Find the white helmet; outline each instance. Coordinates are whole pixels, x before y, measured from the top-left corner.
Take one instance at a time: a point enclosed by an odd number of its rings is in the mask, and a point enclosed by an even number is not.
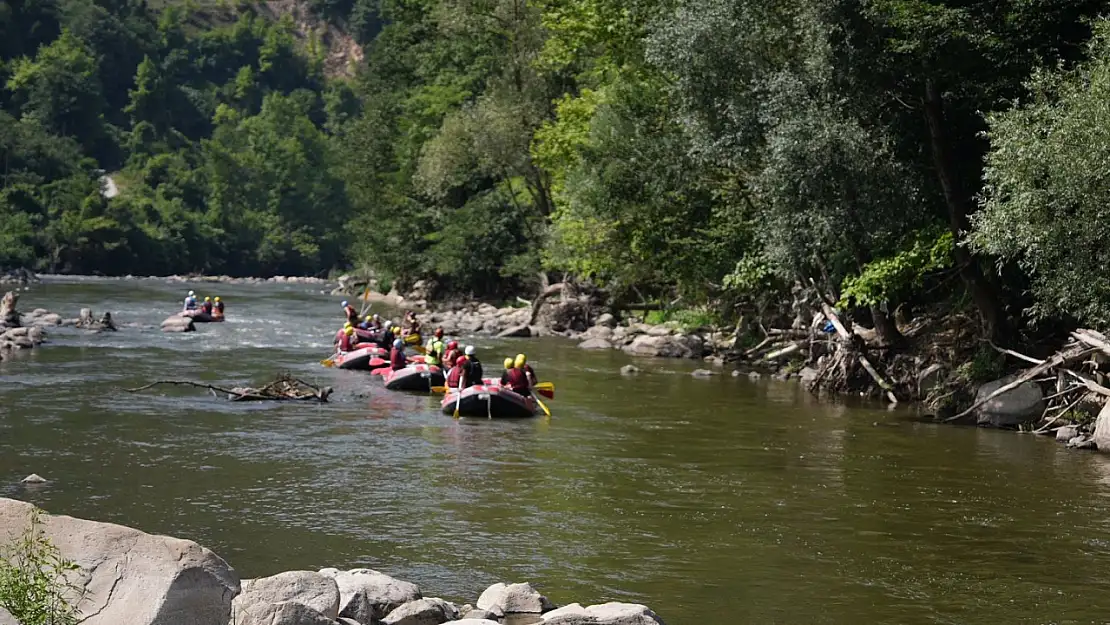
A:
[[[191,289],[188,293],[189,296],[194,296],[195,294],[196,293],[192,290]]]
[[[464,351],[464,352],[466,356],[470,356],[474,355],[475,351],[475,349],[473,345],[467,345]]]
[[[349,301],[345,300],[341,302],[341,306],[343,307],[347,307],[348,306],[348,302]]]

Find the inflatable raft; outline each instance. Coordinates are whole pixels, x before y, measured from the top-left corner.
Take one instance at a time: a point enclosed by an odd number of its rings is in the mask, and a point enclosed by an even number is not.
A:
[[[181,317],[190,317],[196,323],[219,322],[224,322],[224,315],[218,315],[210,314],[203,312],[200,308],[192,310],[181,312]]]
[[[496,384],[492,385],[477,385],[462,389],[460,398],[458,391],[452,391],[446,394],[441,403],[442,413],[453,416],[457,401],[460,416],[496,418],[523,418],[535,416],[538,406],[535,398],[522,396],[505,387]]]
[[[430,391],[432,386],[442,386],[446,383],[443,371],[438,366],[422,364],[411,364],[397,371],[389,370],[382,375],[386,388],[390,390],[411,391]]]
[[[381,348],[376,345],[367,345],[348,352],[341,352],[336,354],[332,359],[338,368],[352,370],[371,370],[370,362],[374,359],[387,359],[389,355],[388,351]]]

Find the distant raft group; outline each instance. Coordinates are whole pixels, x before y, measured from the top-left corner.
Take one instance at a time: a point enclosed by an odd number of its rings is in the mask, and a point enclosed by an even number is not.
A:
[[[198,299],[194,291],[190,290],[184,301],[182,316],[190,317],[195,322],[223,322],[225,319],[225,305],[219,296],[214,297],[206,296],[203,301],[198,303]]]
[[[335,354],[321,364],[347,369],[364,370],[382,378],[387,389],[401,391],[444,392],[441,407],[445,415],[495,418],[531,417],[541,409],[549,415],[549,410],[535,394],[554,397],[554,387],[550,383],[540,384],[524,353],[504,360],[504,370],[499,378],[484,378],[483,366],[473,345],[462,347],[454,340],[445,340],[443,328],[436,328],[426,345],[421,345],[420,324],[412,310],[405,313],[403,322],[385,321],[377,314],[369,315],[360,321],[360,314],[346,301],[341,303],[347,323],[335,334]],[[412,349],[416,354],[408,355],[405,349]]]

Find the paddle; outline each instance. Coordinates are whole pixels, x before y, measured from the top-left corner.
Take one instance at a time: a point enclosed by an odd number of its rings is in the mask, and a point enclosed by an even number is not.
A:
[[[331,358],[330,358],[320,361],[323,366],[328,367],[333,367],[335,363],[335,361]]]
[[[538,404],[543,410],[545,413],[546,417],[551,418],[551,412],[543,402],[539,398],[539,397],[534,395],[535,398]]]
[[[460,376],[459,387],[457,393],[456,405],[455,405],[453,417],[454,419],[458,419],[460,415],[461,392],[462,390],[462,380]]]

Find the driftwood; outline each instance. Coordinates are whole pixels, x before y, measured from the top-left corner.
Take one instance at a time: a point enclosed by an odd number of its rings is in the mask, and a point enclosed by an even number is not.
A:
[[[885,392],[887,397],[891,403],[897,404],[898,400],[896,396],[893,392],[893,386],[879,374],[864,352],[861,351],[856,355],[859,362],[872,378]],[[847,330],[829,304],[824,301],[820,304],[825,315],[833,325],[838,335],[851,346],[853,335]]]
[[[220,387],[210,384],[181,380],[159,380],[143,386],[125,390],[132,393],[143,391],[159,385],[173,385],[190,386],[208,389],[213,392],[225,393],[230,401],[310,401],[327,402],[328,398],[332,391],[331,387],[319,387],[288,375],[281,375],[272,382],[260,388],[240,387],[229,389]]]
[[[563,293],[567,285],[563,282],[548,286],[530,303],[532,307],[528,326],[535,325],[539,316],[542,306],[547,299],[555,295]]]

